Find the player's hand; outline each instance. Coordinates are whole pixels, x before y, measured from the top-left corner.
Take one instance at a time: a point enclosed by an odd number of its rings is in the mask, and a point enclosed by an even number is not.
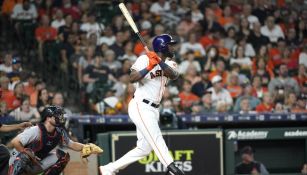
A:
[[[32,123],[30,122],[24,122],[19,124],[19,129],[22,129],[20,130],[27,128],[27,127],[31,127],[32,125]]]
[[[151,52],[147,52],[146,54],[149,58],[149,65],[147,66],[147,70],[149,71],[153,69],[161,60],[159,56],[154,52],[150,51]]]

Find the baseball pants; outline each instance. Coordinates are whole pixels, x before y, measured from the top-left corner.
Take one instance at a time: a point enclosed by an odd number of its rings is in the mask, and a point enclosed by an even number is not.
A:
[[[130,102],[128,108],[128,112],[131,119],[136,126],[137,138],[137,146],[115,162],[110,163],[105,166],[114,172],[124,168],[130,164],[143,158],[149,154],[153,149],[162,164],[166,167],[174,161],[170,154],[167,146],[164,140],[158,123],[159,121],[159,112],[158,108],[155,108],[149,105],[144,103],[139,99],[133,98]]]

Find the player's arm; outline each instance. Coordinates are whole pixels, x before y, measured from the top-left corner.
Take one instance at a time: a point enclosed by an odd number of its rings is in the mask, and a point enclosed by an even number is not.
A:
[[[70,140],[70,144],[69,142],[68,147],[69,148],[75,151],[80,152],[84,146],[84,144],[77,142],[73,142],[75,141]]]
[[[172,80],[174,80],[178,78],[179,77],[179,73],[163,61],[160,61],[159,64],[163,71],[165,76],[171,79]]]
[[[25,149],[22,143],[21,142],[20,138],[19,137],[15,137],[11,142],[14,148],[19,152],[21,152]]]
[[[29,122],[22,122],[24,123],[9,125],[2,125],[0,128],[0,132],[8,132],[16,130],[21,130],[27,128],[25,127],[29,127],[33,125]]]
[[[139,71],[134,68],[134,66],[132,66],[130,76],[129,78],[131,83],[134,83],[144,78],[147,74],[148,73],[158,64],[160,60],[155,59],[150,51],[148,54],[147,52],[148,60],[149,58],[147,67],[144,68]],[[140,59],[142,58],[138,58],[137,62],[135,63],[136,67],[142,66],[147,63],[143,62]]]

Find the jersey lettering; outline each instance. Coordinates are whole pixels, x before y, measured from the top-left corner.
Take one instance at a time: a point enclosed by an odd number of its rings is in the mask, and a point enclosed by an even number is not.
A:
[[[157,77],[162,76],[162,70],[156,70],[155,73],[151,72],[150,71],[150,75],[151,79],[153,79]]]

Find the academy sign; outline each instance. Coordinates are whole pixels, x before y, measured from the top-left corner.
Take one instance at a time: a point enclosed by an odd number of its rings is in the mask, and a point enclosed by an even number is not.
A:
[[[266,139],[268,137],[268,133],[270,132],[266,131],[258,131],[252,130],[248,131],[236,130],[238,131],[234,130],[230,130],[232,131],[228,131],[227,135],[227,139],[230,140],[240,140],[257,139]]]

